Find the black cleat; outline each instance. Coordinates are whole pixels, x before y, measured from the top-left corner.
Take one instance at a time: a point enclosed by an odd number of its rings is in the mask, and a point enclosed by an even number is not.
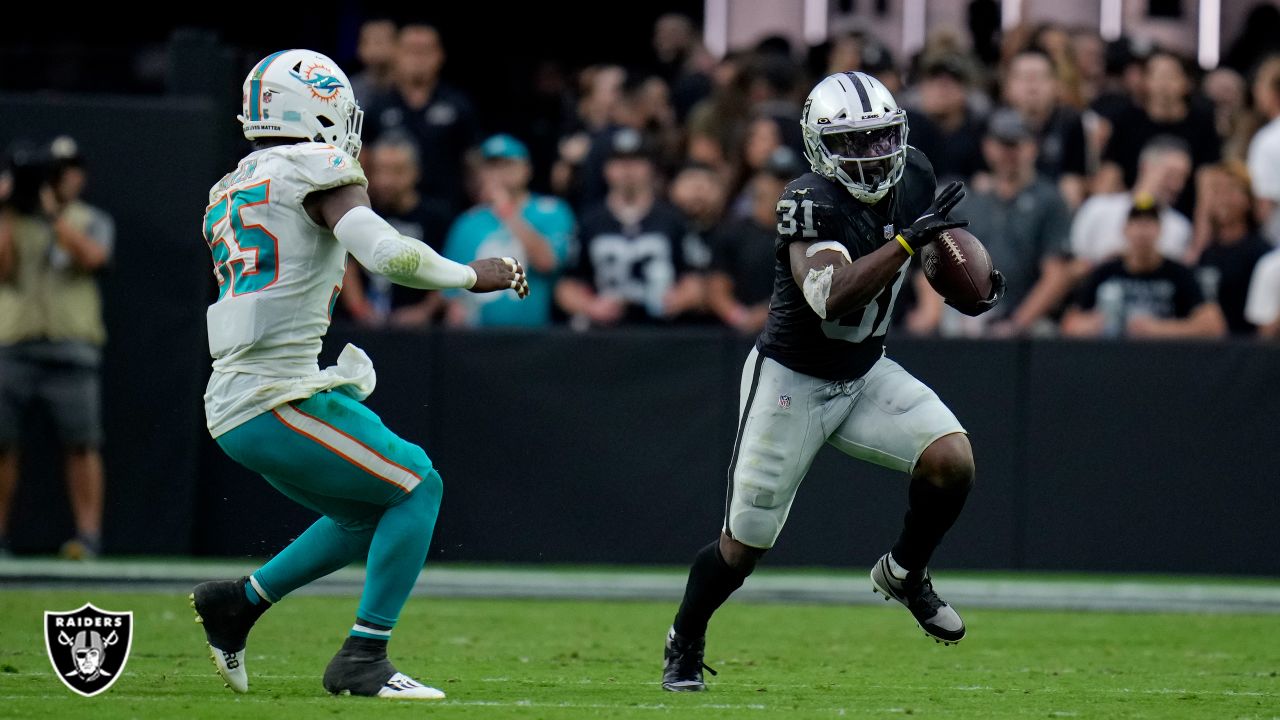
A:
[[[707,690],[702,674],[704,669],[714,675],[716,671],[704,663],[705,637],[688,640],[676,634],[673,627],[669,632],[666,640],[664,652],[664,669],[662,685],[664,690],[675,692],[695,692]]]
[[[436,700],[445,698],[445,692],[422,684],[398,671],[386,657],[386,643],[353,636],[349,636],[341,649],[329,663],[323,677],[323,685],[328,692],[337,695],[350,695],[393,699]]]
[[[955,644],[964,638],[966,630],[963,621],[955,610],[939,597],[933,589],[931,579],[927,569],[910,573],[905,580],[899,580],[891,573],[889,565],[889,554],[884,554],[871,570],[874,591],[884,595],[886,600],[894,599],[906,606],[926,635],[945,645]]]
[[[210,581],[197,585],[189,596],[191,607],[195,609],[197,622],[203,625],[211,657],[219,674],[229,688],[238,693],[248,692],[248,681],[245,666],[245,650],[248,633],[256,621],[271,605],[264,600],[255,605],[246,598],[244,587],[249,578],[245,577],[238,580]]]

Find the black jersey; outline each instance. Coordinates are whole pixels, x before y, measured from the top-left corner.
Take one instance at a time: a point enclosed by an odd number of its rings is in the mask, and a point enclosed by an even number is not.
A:
[[[566,267],[566,275],[590,285],[596,293],[618,297],[627,303],[623,323],[667,323],[663,309],[664,296],[689,269],[684,252],[684,240],[689,229],[679,209],[658,199],[646,215],[633,225],[624,225],[603,203],[582,216],[578,231],[580,242],[578,261]]]
[[[760,353],[798,372],[829,380],[849,380],[863,376],[883,354],[883,340],[890,321],[893,304],[908,275],[909,261],[905,261],[896,276],[868,305],[837,319],[821,320],[805,299],[793,277],[789,251],[791,241],[836,241],[847,249],[852,260],[873,252],[927,211],[935,194],[935,177],[929,161],[918,149],[908,147],[905,174],[890,192],[873,206],[855,199],[842,185],[810,171],[788,184],[778,203],[774,285],[767,325],[756,342]]]

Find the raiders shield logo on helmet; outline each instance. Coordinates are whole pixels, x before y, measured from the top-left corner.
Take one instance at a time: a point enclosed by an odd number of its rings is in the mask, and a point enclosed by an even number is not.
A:
[[[116,612],[104,611],[87,603],[75,611],[59,612],[45,611],[44,624],[46,648],[55,672],[65,685],[73,691],[87,697],[102,693],[115,683],[125,666],[131,648],[132,630],[132,611]]]

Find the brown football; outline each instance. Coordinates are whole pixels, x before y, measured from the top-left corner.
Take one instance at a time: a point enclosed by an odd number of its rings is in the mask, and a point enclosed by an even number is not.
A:
[[[991,277],[993,266],[987,250],[977,238],[966,230],[958,228],[942,232],[934,242],[920,250],[922,268],[930,284],[940,295],[960,306],[972,305],[986,300],[992,292]]]

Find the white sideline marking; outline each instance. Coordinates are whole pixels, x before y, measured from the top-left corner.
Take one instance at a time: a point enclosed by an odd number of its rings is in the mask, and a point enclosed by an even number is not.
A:
[[[1154,688],[1135,690],[1131,688],[1095,688],[1084,690],[1072,688],[1070,694],[1087,694],[1092,693],[1158,695],[1184,694],[1231,697],[1272,697],[1273,693],[1257,691],[1211,690],[1180,688]],[[658,681],[634,681],[546,678],[484,678],[461,682],[501,683],[544,686],[549,682],[564,686],[596,684],[606,687],[652,687],[657,691]],[[856,688],[911,692],[934,692],[947,690],[961,692],[1007,692],[1015,686],[1000,688],[992,686],[968,685],[946,687],[923,685],[896,685],[857,683]],[[714,679],[711,684],[718,687],[735,687],[791,689],[813,689],[813,683],[746,682]],[[257,672],[252,676],[257,679],[296,680],[316,680],[320,676],[315,674],[278,674]],[[171,672],[164,675],[171,677],[213,677],[207,672]],[[501,704],[501,701],[447,701],[443,704]],[[1038,693],[1055,693],[1066,691],[1046,685],[1035,688]],[[764,709],[764,705],[729,706],[722,707],[744,707]],[[143,677],[139,673],[126,672],[126,676]],[[698,705],[698,707],[721,707],[714,705]],[[620,705],[603,705],[600,707],[620,707]]]
[[[1280,614],[1280,583],[1251,581],[1239,583],[1201,583],[1194,580],[1145,582],[1132,579],[987,579],[968,577],[950,579],[944,574],[937,578],[939,589],[951,603],[962,609],[970,608]],[[607,600],[613,599],[675,601],[683,595],[686,570],[588,571],[537,570],[523,567],[467,568],[432,565],[424,573],[413,590],[417,597]],[[255,569],[245,562],[210,563],[100,560],[92,564],[73,564],[43,559],[0,560],[0,588],[26,588],[105,587],[136,592],[188,591],[190,585],[211,577],[237,577]],[[735,596],[735,601],[815,603],[845,605],[874,603],[869,583],[859,570],[820,574],[764,573],[752,577]],[[357,596],[363,587],[364,573],[361,568],[347,568],[300,590],[299,595]]]

